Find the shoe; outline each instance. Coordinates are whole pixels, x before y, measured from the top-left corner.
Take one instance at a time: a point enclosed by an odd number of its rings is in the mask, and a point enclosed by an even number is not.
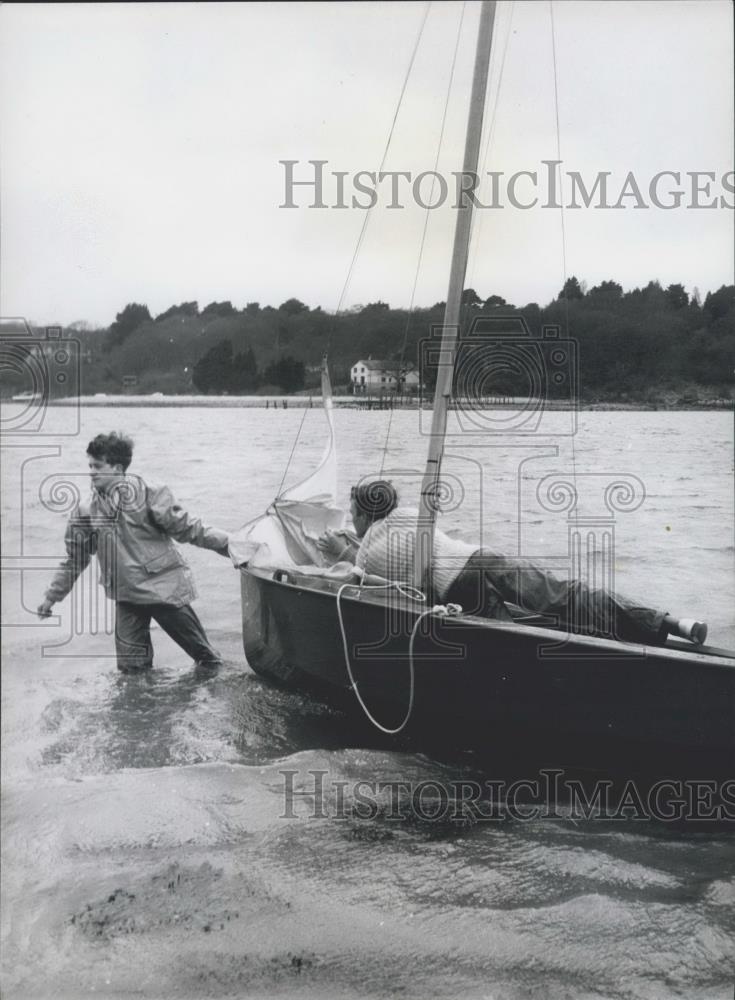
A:
[[[690,619],[680,619],[678,623],[678,635],[689,640],[694,643],[700,645],[704,644],[707,638],[708,628],[707,624]]]

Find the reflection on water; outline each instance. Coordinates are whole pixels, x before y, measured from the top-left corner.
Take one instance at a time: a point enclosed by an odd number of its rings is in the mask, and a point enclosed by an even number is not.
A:
[[[396,742],[374,731],[362,716],[265,683],[246,668],[240,641],[238,576],[212,554],[186,547],[201,596],[197,611],[226,661],[214,675],[200,674],[160,630],[154,631],[156,669],[143,676],[117,674],[110,637],[89,637],[91,653],[75,660],[40,656],[41,640],[60,637],[31,625],[5,630],[3,670],[3,955],[5,996],[196,998],[207,996],[420,997],[501,997],[505,1000],[714,999],[732,988],[733,845],[723,827],[571,818],[563,800],[552,816],[526,820],[491,807],[481,816],[434,816],[415,808],[396,814],[387,788],[398,782],[413,788],[532,775],[523,760],[499,753],[491,759],[453,752],[438,733]],[[732,563],[731,418],[726,414],[599,414],[583,414],[579,446],[602,467],[636,474],[644,480],[649,500],[619,523],[617,576],[632,593],[653,594],[662,605],[702,612],[718,645],[734,644]],[[266,506],[277,489],[302,413],[211,409],[186,415],[186,434],[163,455],[157,444],[168,429],[166,411],[83,412],[85,442],[104,424],[126,427],[138,440],[135,471],[169,483],[185,507],[230,530]],[[467,509],[451,528],[471,529],[511,551],[517,545],[518,455],[495,447],[476,481],[467,477]],[[337,412],[337,434],[350,444],[339,490],[380,462],[388,413]],[[63,520],[29,503],[22,535],[27,555],[59,555]],[[395,412],[389,457],[397,469],[410,467],[416,456],[415,414]],[[3,608],[34,607],[46,576],[4,574]],[[566,538],[566,521],[536,512],[528,501],[528,544],[552,546]],[[38,477],[84,465],[79,441],[60,441],[62,458],[39,461]],[[36,495],[12,470],[4,473],[6,523],[14,525],[21,496]],[[317,411],[291,472],[298,479],[321,449]],[[214,441],[239,442],[223,484]],[[438,801],[435,786],[426,788],[425,809]],[[61,632],[69,628],[68,605],[62,605]],[[8,536],[9,551],[19,550],[20,536]]]

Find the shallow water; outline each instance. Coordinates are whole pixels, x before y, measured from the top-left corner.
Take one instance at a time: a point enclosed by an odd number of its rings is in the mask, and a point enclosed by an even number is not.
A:
[[[134,470],[149,480],[167,482],[187,509],[230,531],[262,510],[277,491],[301,426],[287,481],[307,471],[322,449],[322,424],[318,411],[82,409],[79,435],[5,439],[3,470],[3,558],[16,560],[3,574],[3,995],[8,998],[297,996],[330,997],[390,996],[560,1000],[718,998],[731,996],[735,850],[727,826],[702,824],[694,830],[652,821],[573,820],[564,812],[531,820],[497,814],[477,822],[433,821],[424,811],[393,819],[385,797],[361,819],[358,795],[376,781],[443,782],[489,777],[468,757],[433,759],[425,748],[390,743],[307,697],[271,688],[249,672],[241,651],[238,574],[213,553],[186,547],[200,593],[197,610],[226,663],[216,677],[200,677],[174,644],[155,629],[156,669],[149,678],[122,677],[116,670],[105,602],[59,605],[60,622],[40,624],[32,616],[60,550],[66,511],[56,481],[84,482],[86,441],[100,429],[123,425],[137,440]],[[568,516],[541,503],[538,483],[571,479],[591,515],[610,527],[604,489],[612,481],[641,482],[645,494],[636,510],[614,513],[616,584],[672,611],[707,618],[713,644],[735,647],[731,413],[588,413],[575,437],[535,438],[516,448],[481,427],[471,440],[450,440],[445,471],[455,477],[455,504],[442,525],[523,555],[566,558]],[[362,473],[384,467],[410,497],[424,450],[416,413],[339,411],[335,415],[343,459],[341,491]],[[320,773],[328,789],[325,800],[313,793]],[[334,797],[341,782],[347,807],[338,809]],[[327,818],[312,817],[321,803]]]

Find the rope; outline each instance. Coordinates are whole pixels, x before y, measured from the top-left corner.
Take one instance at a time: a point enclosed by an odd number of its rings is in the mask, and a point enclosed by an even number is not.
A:
[[[420,613],[411,631],[408,650],[409,656],[409,695],[408,706],[404,718],[397,727],[389,728],[382,725],[370,711],[361,695],[352,671],[341,605],[342,593],[350,587],[360,592],[364,590],[394,590],[417,602],[425,602],[426,596],[415,588],[393,581],[385,584],[362,587],[356,584],[343,584],[337,594],[337,612],[347,672],[351,687],[361,708],[368,719],[378,730],[387,735],[396,735],[402,731],[408,723],[413,711],[415,684],[414,644],[421,622],[431,614],[437,614],[443,617],[461,614],[462,608],[459,604],[436,605]]]

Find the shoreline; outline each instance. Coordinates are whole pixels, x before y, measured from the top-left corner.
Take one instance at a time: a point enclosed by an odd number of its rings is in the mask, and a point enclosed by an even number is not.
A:
[[[68,397],[44,401],[43,405],[65,407],[81,406],[88,407],[248,408],[280,409],[297,408],[320,408],[322,395],[306,396],[192,396],[134,395],[123,395]],[[669,403],[581,401],[575,405],[562,401],[547,401],[540,403],[543,409],[565,411],[575,410],[588,411],[670,411],[683,410],[706,411],[735,409],[735,400],[718,400],[684,403]],[[334,396],[333,407],[363,410],[400,409],[432,409],[429,400],[394,400],[389,397],[360,399],[352,396]],[[456,401],[451,409],[513,410],[538,409],[538,403],[515,399],[505,401],[489,400]],[[39,405],[32,397],[14,397],[0,399],[0,404],[13,403],[31,405]]]

